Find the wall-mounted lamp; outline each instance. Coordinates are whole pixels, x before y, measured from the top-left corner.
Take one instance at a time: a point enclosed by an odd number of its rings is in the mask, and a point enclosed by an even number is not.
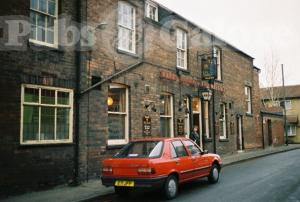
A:
[[[112,106],[114,102],[114,101],[112,97],[108,97],[107,101],[107,105],[110,106]]]
[[[208,101],[210,101],[212,96],[212,91],[210,89],[206,89],[201,91],[201,95],[203,99],[203,100]]]

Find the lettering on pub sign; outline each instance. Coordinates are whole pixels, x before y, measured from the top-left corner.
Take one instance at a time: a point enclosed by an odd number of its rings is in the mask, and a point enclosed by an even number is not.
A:
[[[151,120],[150,116],[147,115],[143,117],[143,135],[146,136],[151,136]]]
[[[185,130],[184,132],[185,127],[184,120],[183,118],[178,118],[177,121],[177,130],[178,136],[184,136],[185,134]]]

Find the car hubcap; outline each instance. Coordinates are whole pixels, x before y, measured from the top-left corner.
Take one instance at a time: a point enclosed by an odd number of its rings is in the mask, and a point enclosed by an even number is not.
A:
[[[217,180],[219,175],[218,170],[219,169],[215,168],[213,170],[213,179],[216,180]]]
[[[176,183],[172,178],[169,182],[168,186],[168,190],[171,197],[175,196],[177,190]]]

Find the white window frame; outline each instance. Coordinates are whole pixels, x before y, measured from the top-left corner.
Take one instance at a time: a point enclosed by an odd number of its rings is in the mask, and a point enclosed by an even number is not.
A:
[[[174,137],[174,113],[173,109],[174,111],[173,106],[173,95],[168,93],[165,93],[161,95],[170,96],[170,106],[171,114],[169,115],[160,115],[160,118],[167,118],[171,119],[169,120],[170,124],[169,122],[170,126],[170,137]]]
[[[38,145],[51,144],[68,143],[72,143],[73,141],[73,99],[74,95],[73,90],[69,89],[52,87],[36,85],[28,84],[22,84],[21,89],[21,117],[20,124],[21,122],[20,131],[20,144],[23,145]],[[41,134],[40,135],[41,125],[41,107],[54,107],[56,112],[58,108],[66,108],[70,109],[69,116],[69,139],[65,140],[44,140],[40,140]],[[39,140],[24,141],[23,136],[23,123],[24,105],[29,106],[34,106],[39,107],[39,125],[38,129],[39,133]],[[25,102],[24,98],[25,94],[25,88],[38,89],[39,89],[39,101],[40,102],[36,103]],[[55,90],[55,104],[42,104],[41,101],[41,90]],[[57,94],[58,90],[60,92],[64,92],[69,93],[69,105],[61,105],[57,104]],[[56,114],[55,112],[54,135],[55,139],[56,139],[56,132],[57,119]]]
[[[185,112],[184,111],[185,115],[185,137],[188,138],[189,138],[190,134],[190,114]],[[186,99],[186,108],[189,112],[190,111],[190,107],[189,102],[190,104],[190,98],[188,97],[184,98]]]
[[[193,97],[192,100],[193,103],[193,99],[198,101],[199,105],[198,103],[198,107],[197,111],[194,111],[194,109],[192,105],[193,115],[195,115],[199,116],[199,123],[193,123],[194,125],[198,125],[199,132],[200,138],[200,147],[203,148],[202,137],[203,130],[202,115],[203,111],[202,113],[202,102],[201,98],[197,97]]]
[[[297,135],[297,129],[296,125],[287,125],[287,133],[289,137],[292,137]]]
[[[204,101],[204,117],[205,131],[205,135],[207,139],[211,139],[210,131],[209,116],[209,101]]]
[[[128,143],[129,141],[129,91],[127,86],[118,84],[110,84],[109,87],[111,89],[124,89],[126,90],[125,94],[126,92],[125,98],[126,96],[126,101],[125,105],[126,109],[125,112],[112,112],[108,111],[108,115],[110,114],[121,115],[125,115],[125,139],[113,140],[108,139],[107,141],[108,145],[123,145]]]
[[[221,103],[220,108],[221,114],[223,114],[223,117],[220,118],[220,122],[222,122],[222,126],[220,123],[220,127],[222,127],[223,131],[222,129],[223,133],[221,134],[220,132],[220,139],[223,140],[227,139],[227,119],[226,115],[227,117],[226,110],[226,103]]]
[[[118,49],[122,51],[128,52],[134,54],[136,53],[136,8],[132,5],[124,1],[119,1],[118,4]],[[132,27],[129,27],[125,25],[119,20],[123,18],[119,16],[122,15],[121,11],[123,6],[132,8],[130,9],[133,9],[132,23]],[[128,30],[126,31],[132,32],[132,36],[131,40],[132,50],[128,49],[127,48],[122,46],[122,40],[120,39],[125,38],[121,36],[121,29]],[[129,41],[130,41],[130,39],[126,39]]]
[[[287,110],[291,110],[292,108],[292,101],[290,100],[286,100],[285,103],[285,109]]]
[[[54,18],[54,25],[53,29],[54,33],[54,43],[49,43],[30,38],[29,41],[30,42],[38,45],[45,46],[53,48],[58,48],[58,0],[54,0],[55,2],[55,14],[54,16],[47,13],[45,13],[41,11],[31,8],[31,4],[30,7],[30,12],[34,12],[40,14],[45,15],[45,16]],[[45,31],[45,38],[47,38],[47,31]],[[47,20],[45,23],[45,27],[47,27]],[[48,9],[48,3],[47,5],[47,11]],[[39,2],[38,0],[38,4],[39,6]]]
[[[251,89],[252,90],[250,86],[245,86],[245,94],[246,98],[247,112],[245,113],[249,114],[252,114],[252,93]]]
[[[156,4],[153,2],[148,0],[147,2],[146,0],[145,9],[145,15],[146,17],[151,19],[157,22],[158,20],[158,8],[157,4]],[[151,7],[156,9],[156,11],[154,15],[155,16],[151,16],[150,14],[150,11]]]
[[[217,72],[217,76],[216,80],[221,81],[222,81],[223,77],[222,79],[222,71],[221,56],[221,49],[218,47],[214,46],[213,50],[214,49],[213,53],[214,51],[214,56],[216,59],[217,65],[216,63],[217,68],[216,66],[217,70],[216,68]]]
[[[179,28],[178,27],[176,31],[177,45],[177,55],[176,59],[177,67],[178,68],[182,69],[187,70],[187,48],[188,46],[187,41],[187,37],[188,33],[184,30]],[[183,60],[183,66],[182,63],[182,58]],[[183,57],[181,57],[182,55],[183,53]],[[183,42],[182,40],[183,38]]]

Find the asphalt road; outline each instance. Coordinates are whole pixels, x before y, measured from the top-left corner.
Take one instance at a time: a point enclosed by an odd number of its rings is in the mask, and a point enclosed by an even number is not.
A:
[[[222,171],[220,180],[218,184],[212,185],[208,184],[207,179],[202,179],[180,186],[179,196],[171,202],[195,202],[199,201],[204,202],[300,202],[300,150],[295,150],[289,152],[277,154],[237,164],[225,167]],[[115,195],[111,195],[92,200],[94,202],[156,202],[165,201],[159,191],[149,192],[135,192],[126,198],[121,198]]]

